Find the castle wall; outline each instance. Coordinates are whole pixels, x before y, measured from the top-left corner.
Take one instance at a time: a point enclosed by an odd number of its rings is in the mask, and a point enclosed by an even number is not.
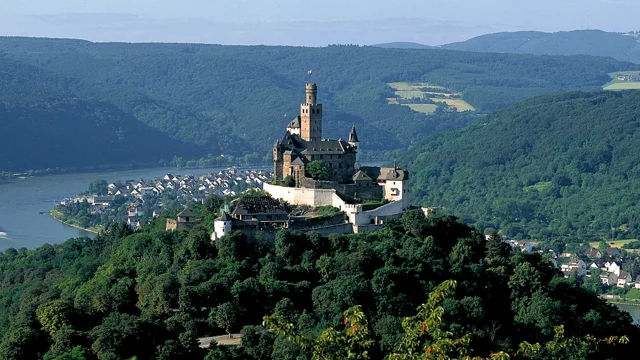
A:
[[[355,199],[356,197],[361,200],[367,200],[378,201],[383,199],[384,188],[373,183],[369,186],[365,186],[353,184],[341,184],[331,181],[322,181],[304,177],[297,180],[296,186],[309,189],[333,189],[343,198],[351,200]]]
[[[295,188],[280,186],[264,183],[262,188],[274,198],[284,200],[290,204],[297,205],[322,206],[329,205],[333,205],[335,190],[331,189],[317,189]]]
[[[377,208],[369,211],[364,211],[365,216],[369,218],[382,217],[386,217],[398,214],[404,210],[402,201],[395,201],[388,203]]]
[[[332,225],[323,227],[304,229],[304,231],[312,231],[317,232],[321,235],[325,237],[331,234],[348,234],[354,232],[353,224],[349,223],[345,223],[337,225]]]

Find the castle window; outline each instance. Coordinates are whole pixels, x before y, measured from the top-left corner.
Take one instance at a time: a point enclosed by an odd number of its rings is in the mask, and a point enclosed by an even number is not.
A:
[[[337,164],[339,165],[339,168],[342,168],[342,163]]]

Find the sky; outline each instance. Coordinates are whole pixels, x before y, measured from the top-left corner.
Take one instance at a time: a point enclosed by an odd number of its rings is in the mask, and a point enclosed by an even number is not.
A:
[[[433,45],[462,40],[485,33],[524,30],[557,31],[584,29],[601,29],[607,31],[627,31],[640,29],[637,18],[640,13],[640,1],[635,0],[401,0],[189,0],[0,0],[0,35],[13,35],[80,38],[97,41],[145,41],[299,45],[315,46],[336,43],[355,43],[364,45],[395,41],[412,41]]]

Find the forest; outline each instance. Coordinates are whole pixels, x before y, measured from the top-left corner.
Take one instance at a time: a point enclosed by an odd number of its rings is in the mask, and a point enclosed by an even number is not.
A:
[[[367,157],[388,158],[393,151],[404,149],[428,135],[464,126],[478,119],[479,115],[502,108],[536,95],[572,90],[596,90],[609,81],[608,73],[635,69],[637,65],[606,58],[583,56],[566,57],[477,53],[436,49],[384,49],[375,47],[333,46],[318,48],[262,46],[224,46],[220,45],[95,43],[73,40],[0,37],[0,105],[14,110],[3,114],[13,125],[2,132],[7,137],[37,137],[38,153],[22,141],[2,150],[0,170],[11,171],[49,167],[87,166],[85,159],[65,155],[85,148],[86,156],[96,159],[94,164],[168,161],[175,156],[190,160],[223,154],[241,157],[255,152],[261,157],[270,153],[270,145],[283,134],[285,124],[297,114],[304,95],[304,82],[313,81],[319,83],[319,99],[325,106],[324,128],[327,138],[345,138],[352,124],[356,125]],[[477,109],[476,113],[439,112],[428,116],[401,106],[389,106],[386,99],[394,95],[387,83],[413,81],[435,84],[462,94],[463,99]],[[82,141],[96,136],[104,142],[90,146]],[[72,107],[77,102],[89,108],[79,115]],[[60,141],[61,134],[75,134],[74,141]],[[137,141],[155,142],[153,148]],[[52,134],[49,121],[58,126]],[[66,156],[45,150],[55,148]]]
[[[163,217],[133,233],[125,224],[113,223],[93,239],[79,238],[34,249],[7,249],[0,257],[0,359],[46,359],[50,360],[161,359],[308,359],[321,353],[327,358],[425,358],[458,357],[460,346],[468,356],[483,357],[547,359],[550,352],[563,359],[625,359],[634,355],[640,329],[632,324],[630,315],[601,300],[577,278],[564,278],[541,254],[515,252],[495,233],[488,238],[456,217],[435,214],[426,218],[420,210],[407,212],[375,233],[322,236],[314,232],[301,233],[282,230],[273,237],[261,232],[249,237],[236,230],[215,242],[209,241],[210,223],[187,230],[165,232]],[[242,333],[240,346],[199,348],[198,337]],[[214,216],[221,201],[212,199],[193,208],[200,218]],[[317,339],[316,346],[305,346],[306,339]]]
[[[434,136],[411,148],[398,162],[403,166],[408,166],[412,173],[413,199],[424,206],[439,206],[481,228],[489,227],[499,229],[506,235],[519,238],[542,239],[560,238],[566,242],[582,242],[611,238],[637,238],[640,234],[640,215],[638,211],[640,155],[637,145],[639,141],[640,92],[572,92],[538,97],[496,112],[465,128]]]

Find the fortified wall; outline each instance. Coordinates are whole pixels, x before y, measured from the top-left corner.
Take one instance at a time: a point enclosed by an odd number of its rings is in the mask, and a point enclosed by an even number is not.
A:
[[[384,188],[373,183],[359,184],[343,184],[332,181],[323,181],[311,179],[304,176],[296,186],[308,189],[326,189],[335,190],[342,198],[350,201],[356,199],[367,201],[379,201],[383,199],[384,193]]]

